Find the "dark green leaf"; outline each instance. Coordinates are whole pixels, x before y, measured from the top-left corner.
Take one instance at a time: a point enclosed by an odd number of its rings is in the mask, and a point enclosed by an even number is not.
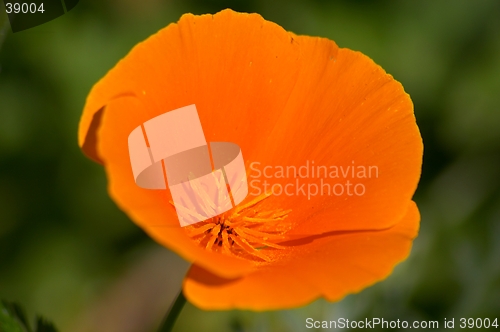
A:
[[[36,328],[36,332],[57,332],[57,330],[52,323],[46,320],[42,317],[37,317]]]

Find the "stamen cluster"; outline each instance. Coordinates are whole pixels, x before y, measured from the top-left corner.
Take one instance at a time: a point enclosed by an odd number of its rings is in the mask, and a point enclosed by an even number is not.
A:
[[[290,224],[284,221],[292,210],[286,210],[278,209],[270,211],[262,211],[259,207],[260,203],[272,195],[267,193],[259,196],[247,203],[239,206],[223,214],[202,222],[191,225],[184,228],[190,237],[208,250],[212,250],[228,254],[254,259],[258,258],[265,261],[269,261],[264,249],[268,248],[281,249],[285,248],[278,244],[286,239],[285,234],[290,228]]]

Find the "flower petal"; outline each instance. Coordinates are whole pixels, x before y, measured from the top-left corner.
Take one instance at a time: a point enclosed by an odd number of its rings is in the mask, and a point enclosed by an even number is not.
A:
[[[418,232],[420,216],[415,203],[411,202],[403,219],[393,227],[386,230],[354,232],[347,232],[329,236],[317,237],[289,244],[291,250],[276,251],[275,262],[266,266],[262,266],[254,272],[241,278],[225,279],[215,275],[196,265],[192,266],[184,282],[183,289],[188,300],[200,308],[211,310],[222,310],[232,308],[262,310],[289,308],[307,304],[321,296],[330,301],[339,300],[348,294],[357,292],[370,285],[387,277],[391,272],[395,265],[405,259],[409,254],[413,240]]]
[[[336,55],[332,50],[334,43],[326,39],[297,36],[296,41],[301,47],[301,67],[294,90],[273,131],[265,135],[268,141],[255,153],[245,158],[251,162],[259,162],[257,171],[249,173],[250,187],[255,180],[275,185],[280,195],[266,201],[266,208],[279,207],[283,209],[293,209],[288,218],[295,224],[292,234],[315,234],[337,230],[381,229],[388,228],[403,217],[407,203],[413,195],[420,177],[423,151],[422,141],[413,112],[413,104],[401,85],[365,55],[346,49],[339,49]],[[304,172],[296,178],[274,176],[267,179],[263,176],[253,179],[266,166],[295,167],[296,171],[308,164],[309,173]],[[326,166],[328,176],[323,172],[319,177],[317,169],[312,173],[313,166]],[[333,187],[339,183],[344,194],[335,195]],[[330,178],[332,167],[337,167],[339,178]],[[354,186],[360,184],[358,194],[354,194]],[[351,183],[349,195],[347,180]],[[367,178],[362,178],[364,168]],[[341,166],[346,172],[346,178],[342,172]],[[308,197],[308,185],[312,194]],[[324,194],[320,194],[325,183]],[[290,185],[288,193],[283,192]]]
[[[150,118],[187,105],[196,104],[206,136],[207,141],[228,141],[228,137],[236,135],[247,142],[247,153],[257,147],[259,141],[265,139],[264,134],[272,129],[291,92],[296,80],[299,52],[298,45],[292,42],[292,35],[276,24],[266,21],[259,14],[246,14],[225,10],[214,15],[195,16],[191,14],[184,14],[177,24],[171,24],[138,45],[103,78],[93,88],[88,97],[79,127],[79,143],[86,153],[90,153],[91,144],[85,144],[86,140],[91,139],[97,126],[91,126],[100,118],[95,114],[112,100],[125,96],[135,96],[142,101]]]

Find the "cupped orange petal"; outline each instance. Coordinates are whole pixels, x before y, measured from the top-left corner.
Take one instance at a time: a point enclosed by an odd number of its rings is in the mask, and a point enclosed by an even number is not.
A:
[[[277,251],[272,263],[261,266],[258,270],[243,277],[231,279],[222,278],[196,265],[192,266],[184,282],[183,291],[190,302],[201,308],[211,310],[222,310],[231,308],[263,310],[290,308],[304,305],[320,297],[333,301],[339,300],[348,294],[358,292],[364,288],[388,276],[396,264],[405,259],[411,250],[412,241],[418,233],[420,216],[416,205],[411,201],[404,217],[394,226],[386,230],[347,232],[334,233],[330,235],[307,238],[289,244],[289,250]]]
[[[94,141],[85,144],[87,140],[92,139],[98,126],[93,124],[99,121],[99,111],[112,100],[124,96],[134,96],[140,99],[150,117],[191,104],[196,104],[208,141],[218,140],[227,141],[227,136],[237,134],[249,142],[247,148],[252,150],[258,146],[258,142],[266,138],[261,134],[270,132],[276,123],[280,111],[284,108],[296,80],[299,52],[298,45],[292,42],[292,36],[276,24],[264,20],[260,15],[236,13],[229,9],[213,15],[183,15],[179,22],[168,26],[138,45],[94,86],[88,97],[80,123],[78,139],[80,146],[90,155]]]
[[[268,166],[294,167],[298,170],[306,164],[310,170],[306,178],[274,178],[269,181],[283,188],[292,183],[291,196],[282,194],[265,203],[294,211],[289,216],[296,226],[289,234],[314,234],[337,230],[383,229],[391,226],[404,215],[407,203],[413,195],[420,177],[423,151],[422,140],[415,120],[412,101],[401,85],[365,55],[346,49],[335,51],[335,44],[330,40],[296,35],[295,42],[300,45],[301,53],[300,68],[295,87],[272,132],[266,134],[267,140],[259,153],[250,156],[249,162],[259,162],[259,171]],[[345,190],[348,179],[353,184],[362,184],[363,194],[355,195],[351,186],[351,194],[334,195],[332,187],[339,182]],[[319,194],[309,197],[303,192],[296,196],[301,183],[305,192],[311,184],[311,192],[322,186],[321,180],[330,185],[331,195]],[[340,169],[338,179],[325,177],[321,172],[322,180],[318,176],[317,166],[327,167],[327,173],[331,174],[331,167],[347,170],[347,180]],[[357,178],[359,168],[367,170],[367,178]],[[356,170],[353,178],[351,168]],[[316,175],[311,174],[314,166]]]

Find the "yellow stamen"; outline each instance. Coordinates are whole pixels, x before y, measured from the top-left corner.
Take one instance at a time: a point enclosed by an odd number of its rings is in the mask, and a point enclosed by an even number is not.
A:
[[[270,248],[277,249],[282,249],[286,248],[276,243],[286,240],[285,234],[290,229],[290,225],[286,220],[291,210],[285,210],[279,209],[267,211],[262,211],[258,205],[272,195],[268,192],[257,197],[249,202],[208,220],[184,227],[188,235],[195,241],[208,250],[219,252],[225,254],[234,255],[251,259],[269,261],[268,253]]]

